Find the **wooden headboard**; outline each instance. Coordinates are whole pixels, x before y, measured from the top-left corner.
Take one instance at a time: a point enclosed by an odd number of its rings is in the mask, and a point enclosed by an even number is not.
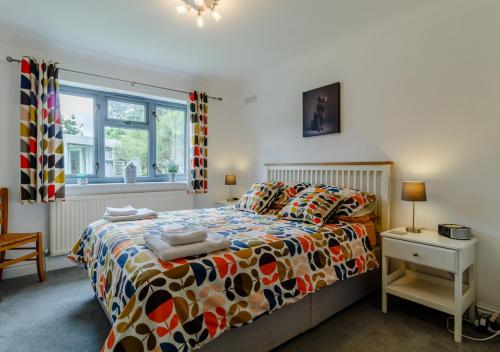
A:
[[[351,188],[362,191],[373,193],[377,195],[377,203],[376,214],[378,219],[377,224],[377,229],[379,232],[388,230],[390,226],[390,189],[392,161],[383,161],[379,162],[336,162],[314,163],[265,163],[267,179],[272,181],[293,182],[306,182],[316,184],[322,184]]]

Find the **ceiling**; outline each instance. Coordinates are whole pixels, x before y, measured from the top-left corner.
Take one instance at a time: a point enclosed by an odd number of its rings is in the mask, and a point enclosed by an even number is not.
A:
[[[203,78],[246,78],[263,67],[272,66],[359,29],[374,24],[409,8],[413,0],[221,0],[219,10],[223,17],[217,24],[207,13],[204,29],[197,28],[193,14],[177,15],[175,7],[182,2],[178,0],[93,0],[79,1],[57,0],[32,0],[14,1],[0,0],[0,27],[14,31],[20,35],[53,42],[62,45],[108,55],[167,69],[190,74]]]

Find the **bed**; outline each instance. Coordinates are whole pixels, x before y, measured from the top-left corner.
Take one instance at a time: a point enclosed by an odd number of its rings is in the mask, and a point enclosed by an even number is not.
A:
[[[378,248],[371,248],[364,225],[337,221],[320,227],[302,222],[277,220],[275,215],[263,215],[237,211],[230,207],[160,213],[159,219],[117,223],[101,220],[89,225],[72,250],[69,258],[86,266],[96,296],[113,325],[103,347],[103,351],[188,351],[198,349],[205,351],[232,351],[236,345],[239,351],[266,351],[309,329],[335,313],[377,289],[379,285]],[[266,165],[267,179],[274,180],[336,184],[373,192],[378,196],[377,213],[379,230],[388,226],[389,216],[388,202],[389,196],[390,163],[322,164]],[[233,244],[229,249],[194,258],[163,262],[144,246],[143,234],[157,234],[163,226],[205,226],[212,232],[231,238]]]

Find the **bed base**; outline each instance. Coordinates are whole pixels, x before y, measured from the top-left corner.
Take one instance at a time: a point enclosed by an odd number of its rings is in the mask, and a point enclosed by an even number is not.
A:
[[[288,305],[268,315],[264,315],[250,324],[226,331],[220,336],[200,349],[201,352],[244,352],[261,352],[270,351],[280,345],[318,325],[322,322],[361,299],[380,289],[381,275],[380,269],[376,269],[343,281],[339,281],[316,292],[293,304]],[[100,299],[97,299],[111,324],[112,320]],[[380,246],[374,250],[380,263]]]
[[[367,296],[380,288],[380,270],[378,269],[350,279],[338,282],[306,297],[300,301],[286,306],[268,315],[263,316],[250,324],[236,329],[230,329],[219,337],[200,349],[201,352],[262,352],[269,351],[314,327],[362,298]]]

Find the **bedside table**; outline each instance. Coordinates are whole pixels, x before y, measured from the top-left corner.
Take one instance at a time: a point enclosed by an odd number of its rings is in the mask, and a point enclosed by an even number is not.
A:
[[[233,206],[237,204],[238,200],[220,200],[215,202],[215,207],[222,207],[229,206]]]
[[[455,240],[440,236],[436,231],[424,230],[420,233],[408,233],[404,235],[394,234],[388,231],[382,233],[382,312],[387,313],[387,293],[454,315],[454,340],[460,343],[462,339],[462,315],[468,308],[470,317],[474,317],[475,303],[475,256],[477,239],[465,240]],[[412,263],[429,267],[451,274],[452,279],[447,279],[406,268],[406,263]],[[396,270],[389,272],[391,258],[400,260],[402,264]],[[468,284],[463,284],[463,277],[466,270],[468,271]],[[397,228],[398,231],[405,231],[405,228]]]

